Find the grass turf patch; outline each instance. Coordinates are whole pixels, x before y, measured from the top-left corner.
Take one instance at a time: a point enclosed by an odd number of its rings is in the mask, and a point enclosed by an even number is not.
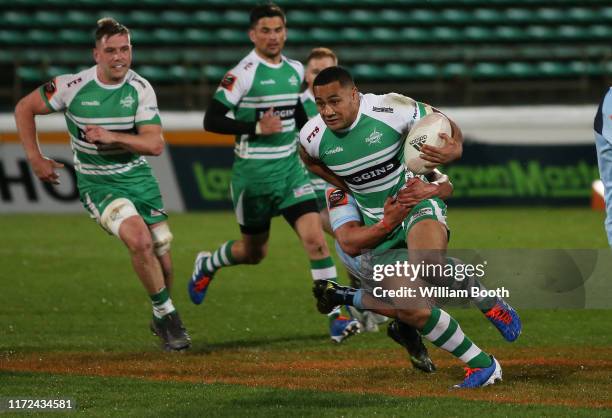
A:
[[[499,404],[494,402],[424,397],[420,398],[405,398],[368,394],[334,393],[332,387],[327,391],[292,390],[238,385],[186,383],[169,381],[159,382],[126,378],[53,375],[25,373],[0,373],[0,389],[2,396],[36,398],[73,398],[76,402],[77,410],[88,416],[195,416],[234,417],[238,414],[251,417],[315,416],[319,417],[356,416],[458,416],[473,417],[481,414],[494,417],[517,416],[583,416],[588,417],[603,416],[604,410],[587,408],[581,409],[553,406]]]

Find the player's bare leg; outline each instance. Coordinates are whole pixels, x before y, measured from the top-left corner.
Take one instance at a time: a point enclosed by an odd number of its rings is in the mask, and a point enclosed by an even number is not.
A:
[[[161,267],[165,285],[168,290],[170,291],[172,287],[174,279],[173,271],[173,267],[171,255],[171,251],[169,251],[161,256],[157,256],[157,258]]]
[[[231,249],[231,253],[237,265],[238,264],[259,264],[266,256],[268,251],[269,231],[263,232],[264,233],[249,235],[251,234],[242,234],[242,239],[234,242]]]
[[[168,290],[171,291],[174,279],[173,270],[173,266],[170,249],[169,248],[163,252],[162,250],[163,254],[159,254],[156,250],[156,255],[161,267],[165,285]],[[152,232],[161,226],[168,223],[164,222],[149,225],[149,230]],[[154,248],[156,246],[154,241]]]
[[[145,288],[149,294],[155,294],[165,287],[163,273],[159,262],[153,251],[153,243],[150,231],[144,221],[140,216],[132,216],[123,221],[119,229],[119,236],[129,250],[133,268]]]
[[[295,223],[294,228],[299,237],[308,256],[312,260],[319,260],[330,256],[329,250],[323,233],[323,227],[321,218],[319,214],[313,212],[311,213],[307,213],[298,218]]]
[[[161,338],[165,349],[170,350],[180,350],[190,347],[191,341],[170,298],[169,291],[166,287],[161,263],[155,253],[152,235],[144,220],[139,216],[132,216],[125,219],[119,227],[119,237],[127,247],[130,254],[133,267],[140,280],[150,296],[153,306],[153,320],[151,324],[151,330]],[[169,261],[170,254],[166,252],[167,257]]]

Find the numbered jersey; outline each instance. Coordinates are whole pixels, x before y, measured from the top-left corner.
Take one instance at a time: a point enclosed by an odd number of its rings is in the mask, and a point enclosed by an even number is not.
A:
[[[253,122],[260,120],[263,114],[273,107],[273,114],[280,116],[282,123],[282,133],[264,136],[248,135],[240,135],[236,137],[234,170],[247,173],[252,180],[271,180],[285,177],[286,171],[299,162],[296,151],[297,137],[295,114],[304,72],[302,64],[283,56],[280,63],[275,65],[264,61],[253,51],[226,74],[215,94],[214,98],[229,107],[231,111],[228,116],[240,121]]]
[[[407,172],[402,163],[403,145],[405,136],[415,122],[427,114],[434,111],[431,107],[407,97],[394,93],[383,95],[361,95],[359,112],[356,120],[348,129],[341,132],[335,132],[328,128],[319,115],[308,122],[300,132],[300,142],[310,156],[321,161],[333,172],[346,182],[360,209],[366,225],[371,225],[382,219],[384,203],[387,197],[395,194],[405,182],[406,177],[414,176],[412,172]]]
[[[143,125],[161,125],[155,94],[150,84],[132,70],[128,71],[123,82],[116,85],[105,85],[97,79],[96,66],[75,74],[60,75],[40,88],[41,95],[47,106],[53,111],[64,112],[74,157],[74,165],[77,175],[79,188],[100,184],[110,185],[117,184],[132,184],[139,181],[142,177],[151,175],[151,170],[145,158],[115,145],[95,145],[86,141],[84,133],[87,125],[98,125],[108,130],[131,134],[137,133],[137,127]]]

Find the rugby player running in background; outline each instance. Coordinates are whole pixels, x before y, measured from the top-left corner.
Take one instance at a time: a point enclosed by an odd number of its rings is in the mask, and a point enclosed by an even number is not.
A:
[[[212,253],[204,251],[197,255],[193,273],[188,283],[188,292],[193,303],[202,304],[215,273],[221,268],[239,264],[258,264],[267,255],[271,217],[282,215],[296,232],[310,261],[312,280],[336,279],[336,269],[325,240],[314,191],[296,151],[298,130],[308,119],[299,98],[304,71],[301,63],[287,58],[282,53],[287,34],[285,13],[278,6],[269,3],[255,7],[251,12],[249,36],[255,48],[225,75],[205,115],[204,126],[207,131],[236,135],[231,184],[231,193],[235,212],[242,236],[240,240],[228,240]]]
[[[35,116],[57,112],[64,112],[73,150],[78,187],[81,201],[92,217],[109,233],[121,239],[129,251],[133,268],[150,297],[153,307],[153,318],[150,325],[152,331],[161,338],[164,348],[168,350],[181,350],[189,347],[191,342],[169,295],[173,279],[170,246],[172,238],[157,181],[143,155],[160,155],[165,147],[155,93],[149,82],[130,69],[132,58],[132,48],[129,29],[110,18],[98,20],[93,53],[96,65],[79,73],[61,75],[21,99],[15,110],[16,125],[28,159],[35,174],[44,182],[58,183],[58,174],[54,171],[62,165],[43,155],[37,142]]]

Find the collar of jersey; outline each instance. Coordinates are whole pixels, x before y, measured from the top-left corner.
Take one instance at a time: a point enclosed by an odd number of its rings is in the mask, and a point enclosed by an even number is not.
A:
[[[118,84],[109,85],[109,84],[102,83],[99,79],[97,75],[97,66],[94,66],[94,79],[97,85],[102,88],[110,90],[114,90],[119,88],[123,86],[125,83],[131,70],[128,70],[122,82]]]
[[[254,58],[256,60],[263,65],[274,69],[278,69],[283,65],[285,60],[285,56],[281,54],[281,62],[278,64],[272,64],[266,61],[262,58],[256,53],[255,49],[253,49],[251,53],[251,54]]]

